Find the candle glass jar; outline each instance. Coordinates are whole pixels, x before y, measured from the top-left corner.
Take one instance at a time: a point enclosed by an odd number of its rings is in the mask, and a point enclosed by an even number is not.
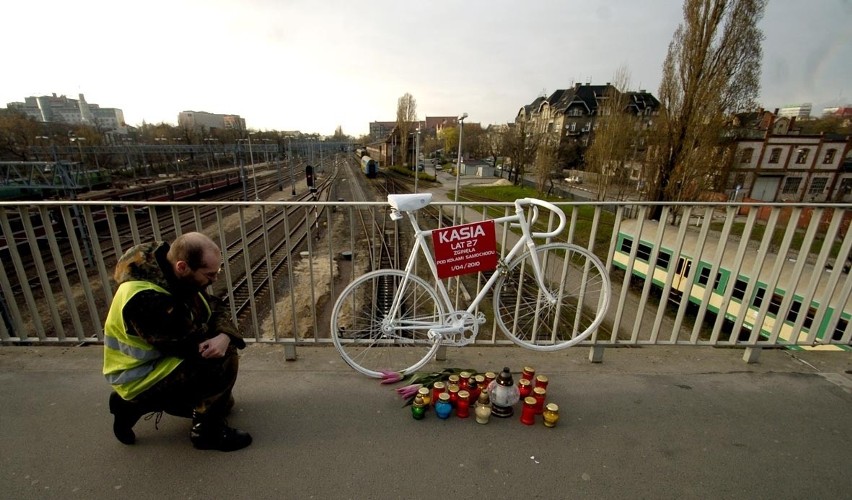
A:
[[[539,387],[535,387],[533,390],[533,397],[536,403],[535,408],[535,414],[542,414],[546,397],[546,389]]]
[[[458,393],[458,399],[456,405],[456,413],[457,417],[462,418],[469,418],[470,395],[468,391],[464,390],[460,390]]]
[[[522,400],[528,396],[530,396],[532,392],[532,385],[530,380],[526,379],[520,379],[518,382],[518,387],[520,399]]]
[[[448,393],[444,392],[439,395],[438,400],[435,405],[435,412],[439,419],[447,419],[450,415],[452,411],[452,406],[449,400],[450,397]]]
[[[546,389],[546,388],[548,384],[548,378],[544,375],[537,375],[535,378],[535,387],[541,387]]]
[[[484,378],[485,378],[483,386],[483,390],[486,390],[490,385],[496,378],[496,373],[494,372],[489,371],[484,374]]]
[[[467,389],[470,394],[470,400],[473,404],[478,400],[481,389],[475,378],[471,377],[469,380],[468,388]]]
[[[490,418],[492,411],[487,392],[482,391],[476,403],[475,412],[475,418],[477,423],[482,424],[487,424]]]
[[[535,375],[535,370],[533,367],[525,366],[522,371],[520,378],[521,379],[525,380],[529,380],[531,383],[534,379]]]
[[[431,401],[433,405],[437,404],[440,394],[446,392],[446,387],[444,382],[438,381],[433,384]]]
[[[532,425],[535,423],[536,407],[536,402],[535,398],[531,397],[526,397],[523,401],[523,405],[520,420],[523,424],[528,425]]]
[[[429,389],[426,387],[422,387],[418,390],[418,394],[422,397],[424,405],[428,407],[430,405],[431,401],[431,397]]]
[[[559,419],[559,410],[558,406],[554,403],[548,403],[545,408],[542,414],[543,418],[544,425],[547,427],[554,427]]]
[[[453,384],[449,384],[447,390],[450,400],[451,405],[455,407],[457,403],[458,399],[458,394],[460,390],[458,385]]]
[[[459,385],[460,379],[459,375],[457,374],[451,374],[453,375],[449,375],[447,383],[448,388],[451,385]]]
[[[415,420],[419,420],[423,419],[425,415],[426,405],[423,400],[422,395],[418,394],[415,398],[411,408],[412,416]]]
[[[469,380],[471,376],[471,373],[467,371],[462,371],[459,375],[459,384],[460,390],[469,390]]]

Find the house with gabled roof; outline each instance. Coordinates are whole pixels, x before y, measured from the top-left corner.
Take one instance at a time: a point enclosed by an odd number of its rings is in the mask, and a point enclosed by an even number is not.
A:
[[[609,83],[602,85],[581,84],[577,83],[572,88],[555,90],[549,97],[538,96],[531,104],[521,107],[515,121],[525,121],[531,124],[534,130],[541,133],[558,134],[560,142],[567,140],[578,142],[583,146],[588,146],[593,137],[594,122],[603,108],[602,104],[613,95],[618,95],[619,91]],[[650,93],[644,90],[627,92],[627,103],[625,111],[638,116],[647,116],[648,121],[659,112],[660,101]]]

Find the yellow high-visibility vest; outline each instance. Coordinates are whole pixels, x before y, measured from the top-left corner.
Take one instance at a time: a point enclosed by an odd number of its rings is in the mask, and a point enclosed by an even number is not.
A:
[[[146,281],[126,281],[118,287],[105,322],[104,339],[104,359],[103,374],[119,395],[125,399],[132,399],[170,374],[184,359],[171,356],[164,356],[151,345],[140,337],[128,334],[123,316],[123,308],[135,294],[145,290],[153,290],[163,294],[172,295],[166,289]],[[208,320],[212,313],[209,305],[202,295],[202,301],[206,307]]]

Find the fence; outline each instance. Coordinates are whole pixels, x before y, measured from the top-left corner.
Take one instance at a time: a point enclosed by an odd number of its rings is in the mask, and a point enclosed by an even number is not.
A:
[[[212,237],[223,249],[224,273],[211,291],[228,299],[232,315],[250,341],[285,344],[292,354],[297,346],[329,343],[328,316],[337,294],[352,279],[381,262],[392,265],[400,259],[396,251],[378,247],[388,234],[405,246],[407,239],[401,227],[388,220],[385,203],[227,202],[148,203],[144,202],[44,202],[0,202],[0,286],[2,313],[0,340],[10,344],[100,343],[105,315],[115,287],[111,274],[118,256],[135,244],[152,240],[169,240],[187,231],[201,231]],[[613,280],[613,300],[603,328],[583,344],[591,348],[590,359],[599,361],[605,347],[648,345],[690,345],[746,348],[745,359],[753,361],[761,348],[776,347],[848,350],[852,341],[852,281],[848,276],[850,264],[849,204],[656,204],[599,202],[561,204],[571,223],[560,239],[581,245],[601,256]],[[433,203],[430,209],[460,213],[466,222],[501,215],[512,205],[498,203]],[[489,320],[477,339],[478,344],[500,345],[508,342]],[[479,286],[482,277],[470,274],[457,283],[460,293]],[[298,236],[293,217],[306,219],[305,227]],[[799,228],[804,213],[815,223]],[[444,219],[435,219],[434,225],[449,225]]]

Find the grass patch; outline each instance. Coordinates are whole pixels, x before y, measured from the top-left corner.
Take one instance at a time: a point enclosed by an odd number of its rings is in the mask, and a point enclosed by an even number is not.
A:
[[[577,209],[577,219],[573,231],[573,237],[572,242],[588,249],[596,207],[580,205],[566,205],[564,200],[556,197],[541,196],[534,188],[519,186],[464,186],[460,192],[460,198],[470,201],[476,201],[489,200],[499,202],[512,202],[517,199],[526,197],[541,199],[560,205],[570,223],[573,212]],[[601,211],[597,232],[594,236],[595,242],[595,253],[604,260],[609,247],[613,229],[615,216],[611,212]],[[488,218],[498,217],[504,215],[504,207],[486,208]],[[547,214],[534,227],[533,231],[545,231],[547,227]],[[567,227],[557,241],[566,241],[571,228]]]

